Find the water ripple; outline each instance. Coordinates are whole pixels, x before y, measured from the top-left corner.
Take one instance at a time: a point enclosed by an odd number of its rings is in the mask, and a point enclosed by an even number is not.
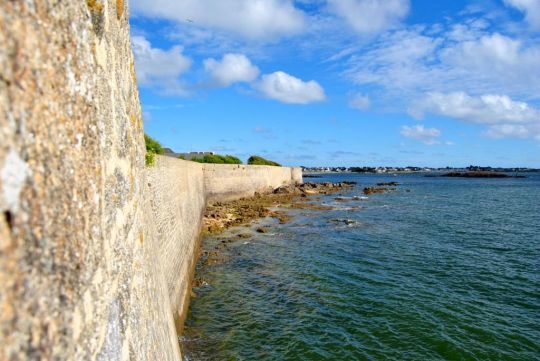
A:
[[[471,180],[427,178],[416,175],[389,177],[374,175],[354,175],[352,179],[366,186],[390,179],[402,183],[397,192],[373,196],[360,202],[351,198],[360,195],[358,188],[341,194],[347,201],[332,211],[293,210],[295,217],[290,224],[274,226],[276,235],[256,235],[248,245],[232,243],[231,248],[235,253],[227,263],[198,268],[198,274],[211,284],[194,290],[198,294],[191,304],[182,345],[188,360],[540,360],[540,174],[525,179],[497,180]],[[348,219],[356,221],[353,228],[332,219]],[[342,175],[320,181],[343,181]],[[321,198],[320,202],[333,203],[333,196]],[[213,239],[206,239],[205,247],[213,248]]]

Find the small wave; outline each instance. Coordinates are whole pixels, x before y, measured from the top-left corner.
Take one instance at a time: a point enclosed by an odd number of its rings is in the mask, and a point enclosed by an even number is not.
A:
[[[359,206],[352,206],[346,207],[348,206],[344,206],[340,207],[334,207],[334,210],[339,211],[353,211],[358,210],[363,208],[365,207]]]
[[[352,196],[348,197],[344,196],[338,196],[340,197],[335,197],[334,199],[339,202],[350,201],[356,201],[365,200],[369,199],[369,197],[363,196]]]
[[[343,197],[341,198],[346,198],[347,200],[358,201],[365,200],[369,199],[369,197],[362,195],[363,196],[356,195],[355,196],[347,197]]]

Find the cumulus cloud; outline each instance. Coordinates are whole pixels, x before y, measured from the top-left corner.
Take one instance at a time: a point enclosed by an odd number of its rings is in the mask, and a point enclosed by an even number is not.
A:
[[[489,137],[496,138],[519,138],[524,139],[531,138],[537,141],[540,141],[540,123],[531,123],[526,125],[518,124],[504,124],[494,125],[489,127],[486,133]]]
[[[539,139],[540,111],[526,103],[512,99],[526,99],[533,101],[540,99],[540,68],[537,63],[540,58],[540,45],[529,43],[497,33],[486,33],[482,22],[474,21],[433,34],[421,28],[403,30],[386,33],[364,53],[351,58],[348,75],[356,82],[362,85],[373,85],[383,88],[388,96],[396,101],[411,105],[409,111],[414,117],[421,118],[426,114],[436,114],[466,122],[486,125],[486,135],[496,138],[511,137],[518,138]]]
[[[472,94],[500,93],[515,97],[526,97],[540,99],[540,68],[536,59],[540,59],[540,44],[531,42],[526,42],[496,33],[491,34],[484,32],[482,23],[472,22],[458,28],[454,27],[445,31],[433,33],[422,27],[417,27],[386,33],[360,53],[351,56],[348,62],[349,68],[345,74],[360,85],[373,85],[383,88],[388,96],[404,101],[415,99],[421,94],[434,91],[449,92],[464,90]]]
[[[339,16],[344,18],[353,29],[359,33],[376,33],[387,29],[395,25],[408,14],[410,5],[408,0],[328,0],[330,10]]]
[[[492,137],[499,138],[507,137],[540,139],[540,110],[534,108],[524,102],[516,101],[505,95],[484,95],[476,97],[471,96],[464,92],[455,92],[447,94],[431,93],[417,103],[411,110],[411,114],[420,119],[427,113],[442,115],[469,123],[484,124],[488,125],[487,134]]]
[[[367,110],[370,106],[370,100],[369,96],[361,94],[355,94],[351,96],[350,97],[349,102],[349,106],[352,108],[360,110]]]
[[[279,71],[269,74],[263,75],[262,78],[255,86],[259,91],[267,97],[273,99],[286,103],[301,104],[306,104],[321,101],[326,98],[324,90],[316,81],[312,80],[306,82],[293,76],[281,71]]]
[[[190,58],[182,54],[183,48],[180,46],[175,46],[168,50],[161,49],[152,47],[151,43],[145,38],[141,36],[132,36],[132,43],[133,51],[135,58],[135,65],[139,85],[158,89],[163,92],[178,95],[185,95],[186,91],[179,77],[187,71],[191,66],[192,62]]]
[[[437,93],[431,93],[427,95],[425,99],[421,100],[412,111],[412,114],[419,118],[423,117],[423,113],[427,112],[442,115],[469,122],[485,124],[514,123],[540,122],[540,112],[524,102],[514,101],[506,95],[484,95],[477,97],[473,97],[464,92],[454,92],[449,94]]]
[[[523,41],[495,33],[482,36],[474,40],[462,42],[441,51],[441,63],[450,66],[454,76],[459,76],[458,72],[471,77],[468,84],[475,88],[485,88],[490,85],[496,86],[500,92],[507,93],[507,90],[517,94],[524,86],[531,90],[536,88],[536,96],[539,96],[537,83],[540,79],[540,68],[537,61],[540,57],[540,47],[538,43],[534,45],[526,45]],[[488,82],[482,86],[481,81]],[[474,81],[479,82],[474,85]]]
[[[249,39],[271,39],[301,32],[305,26],[305,14],[295,7],[293,1],[289,0],[186,0],[179,1],[163,0],[133,0],[131,4],[135,14],[147,17],[170,20],[182,24],[188,22],[194,26],[210,27],[235,33]]]
[[[526,20],[532,27],[536,29],[540,29],[540,1],[536,0],[503,0],[508,5],[514,7],[526,14]]]
[[[400,131],[401,135],[405,137],[414,139],[423,143],[427,145],[431,145],[440,144],[440,143],[436,138],[440,137],[441,133],[440,129],[434,128],[426,128],[422,125],[418,125],[414,126],[402,126]]]
[[[211,58],[204,61],[204,68],[209,73],[214,83],[220,86],[228,86],[236,82],[250,82],[256,79],[259,74],[259,69],[254,65],[251,62],[245,55],[230,53],[224,55],[220,61]]]

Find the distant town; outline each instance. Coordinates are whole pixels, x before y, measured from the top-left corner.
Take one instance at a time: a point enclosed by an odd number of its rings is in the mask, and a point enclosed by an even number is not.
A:
[[[348,172],[363,173],[398,173],[421,172],[441,172],[458,171],[481,172],[499,172],[506,173],[529,172],[540,172],[540,169],[527,168],[521,167],[511,168],[472,166],[462,168],[452,167],[435,168],[433,167],[419,167],[415,166],[399,167],[350,167],[306,167],[302,166],[303,172],[307,174],[312,173],[344,173]]]
[[[377,167],[360,166],[348,167],[333,167],[329,166],[311,167],[301,166],[304,174],[317,173],[400,173],[423,172],[488,172],[511,173],[536,172],[540,172],[540,169],[521,167],[506,168],[502,167],[479,166],[469,165],[471,166],[461,168],[459,167],[420,167],[416,166],[396,167],[377,166]],[[192,160],[209,155],[216,155],[216,153],[209,151],[176,152],[169,148],[164,148],[164,155],[176,158],[180,158],[186,160]]]

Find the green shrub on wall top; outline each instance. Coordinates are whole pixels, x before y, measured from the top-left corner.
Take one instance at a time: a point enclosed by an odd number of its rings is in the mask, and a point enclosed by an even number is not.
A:
[[[253,165],[258,165],[277,166],[281,166],[279,163],[269,160],[259,156],[253,155],[248,159],[248,163],[246,164]]]
[[[224,164],[242,164],[242,161],[238,158],[234,156],[228,155],[222,156],[224,155],[210,154],[200,158],[192,158],[191,160],[196,162],[203,163]]]
[[[155,155],[158,154],[164,154],[164,150],[161,144],[156,140],[145,134],[144,138],[145,138],[146,151],[145,160],[145,165],[150,166],[154,165],[155,161]]]

